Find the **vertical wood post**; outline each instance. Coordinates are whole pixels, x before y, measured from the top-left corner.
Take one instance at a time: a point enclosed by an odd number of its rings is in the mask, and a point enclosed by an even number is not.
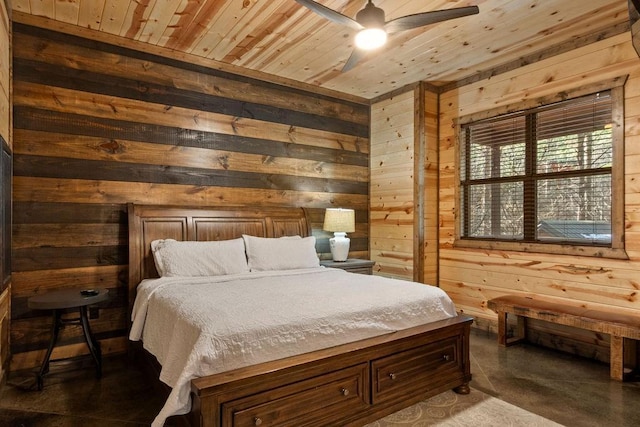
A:
[[[425,231],[424,211],[425,207],[425,171],[426,149],[425,118],[425,88],[422,82],[414,90],[414,177],[413,181],[414,203],[413,222],[414,226],[413,251],[413,280],[417,282],[424,283]]]
[[[611,378],[617,380],[622,381],[624,376],[624,338],[619,336],[611,335],[610,354],[610,374]]]

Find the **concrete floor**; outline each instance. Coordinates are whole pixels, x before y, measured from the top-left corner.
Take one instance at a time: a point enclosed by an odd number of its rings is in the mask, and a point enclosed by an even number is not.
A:
[[[609,365],[583,358],[528,344],[520,344],[506,348],[498,347],[496,335],[472,329],[470,350],[472,364],[471,369],[473,377],[471,386],[488,394],[566,426],[587,427],[623,427],[640,426],[640,382],[620,382],[609,379]]]
[[[472,329],[471,341],[472,387],[566,426],[613,426],[620,427],[640,425],[640,382],[622,383],[610,380],[608,365],[527,344],[517,345],[507,349],[498,347],[495,335]],[[163,403],[142,373],[133,366],[128,366],[126,357],[105,358],[102,380],[95,379],[93,368],[89,365],[82,369],[54,369],[45,378],[43,391],[34,390],[35,376],[31,373],[12,373],[0,389],[0,425],[16,427],[138,426],[149,425]]]

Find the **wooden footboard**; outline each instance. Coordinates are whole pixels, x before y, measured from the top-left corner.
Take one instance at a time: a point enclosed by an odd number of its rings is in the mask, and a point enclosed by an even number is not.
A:
[[[207,427],[236,426],[325,426],[329,425],[358,426],[381,418],[424,399],[450,389],[463,393],[469,393],[468,383],[471,379],[469,360],[469,333],[472,319],[464,315],[453,318],[331,348],[197,379],[192,381],[192,424]]]

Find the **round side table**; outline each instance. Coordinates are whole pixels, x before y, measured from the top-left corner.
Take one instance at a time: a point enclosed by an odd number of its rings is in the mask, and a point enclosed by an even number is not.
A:
[[[81,325],[85,340],[96,365],[96,375],[100,379],[102,370],[101,350],[99,344],[94,338],[91,332],[88,320],[87,311],[87,306],[108,300],[108,289],[60,289],[33,296],[28,299],[28,308],[53,311],[53,319],[50,342],[41,367],[37,375],[37,386],[40,391],[43,387],[43,377],[49,370],[49,364],[52,351],[56,344],[60,329],[66,325]],[[78,308],[79,318],[61,318],[62,314],[65,310]]]

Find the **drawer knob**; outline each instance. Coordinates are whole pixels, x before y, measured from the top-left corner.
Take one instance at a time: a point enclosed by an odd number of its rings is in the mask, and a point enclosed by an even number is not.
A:
[[[446,354],[444,355],[443,356],[443,360],[445,361],[449,361],[450,359],[450,355]]]
[[[342,388],[341,390],[341,394],[344,396],[348,396],[349,394],[349,390],[346,388]]]
[[[261,418],[257,417],[255,417],[254,420],[254,425],[256,426],[260,426],[263,422]]]
[[[391,380],[395,380],[396,378],[396,374],[392,373],[388,373],[390,374],[388,375]]]

